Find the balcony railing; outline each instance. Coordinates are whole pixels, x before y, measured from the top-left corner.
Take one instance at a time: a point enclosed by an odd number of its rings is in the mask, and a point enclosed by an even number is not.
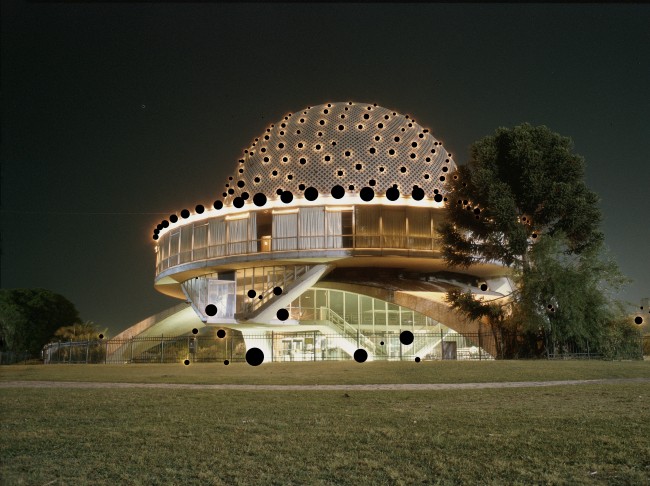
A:
[[[288,252],[301,252],[308,253],[330,250],[371,250],[373,254],[381,254],[389,250],[398,254],[408,255],[414,253],[433,252],[439,249],[432,237],[401,236],[374,234],[355,235],[351,234],[315,236],[266,237],[250,240],[211,245],[173,254],[159,261],[156,270],[157,275],[170,268],[187,263],[208,260],[220,259],[226,257],[261,253],[270,255]]]

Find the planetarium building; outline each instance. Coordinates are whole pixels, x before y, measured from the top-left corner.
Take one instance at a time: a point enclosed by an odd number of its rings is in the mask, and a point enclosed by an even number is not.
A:
[[[197,337],[218,340],[226,336],[238,336],[238,347],[258,350],[264,361],[342,359],[368,360],[492,356],[495,344],[487,336],[479,343],[476,338],[482,323],[464,319],[445,304],[445,292],[453,288],[471,289],[475,294],[498,297],[512,291],[505,267],[485,264],[465,270],[449,269],[440,256],[435,227],[444,218],[445,184],[455,171],[455,162],[439,140],[410,117],[373,104],[334,101],[289,114],[257,136],[244,152],[214,203],[183,209],[158,224],[153,235],[155,246],[155,289],[180,300],[178,306],[126,329],[118,338]],[[123,344],[110,352],[128,361],[128,356],[146,351],[148,344],[142,339],[135,350]]]

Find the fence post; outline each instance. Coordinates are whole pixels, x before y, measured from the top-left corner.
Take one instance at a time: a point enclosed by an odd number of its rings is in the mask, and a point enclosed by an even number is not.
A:
[[[131,337],[130,348],[130,363],[133,363],[133,336]]]
[[[589,343],[587,339],[587,350],[588,360],[590,360],[590,354]]]
[[[108,348],[109,344],[107,339],[106,343],[105,356],[105,363],[103,364],[107,364]]]
[[[314,331],[313,336],[313,361],[316,361],[316,331]]]
[[[445,359],[444,354],[444,343],[443,339],[444,339],[442,328],[441,327],[440,332],[441,354],[441,360],[443,360]]]
[[[161,363],[163,363],[164,353],[164,335],[161,335]]]
[[[87,341],[86,344],[86,364],[88,364],[89,350],[89,341]]]
[[[274,342],[274,333],[275,332],[271,331],[271,360],[269,361],[273,362],[274,354],[274,348],[273,350]]]
[[[480,331],[480,323],[479,325],[479,332],[478,336],[479,350],[479,361],[483,360],[482,359],[482,335]]]

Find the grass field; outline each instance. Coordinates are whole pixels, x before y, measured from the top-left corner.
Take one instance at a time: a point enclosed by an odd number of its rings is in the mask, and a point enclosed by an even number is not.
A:
[[[134,485],[191,484],[351,484],[568,484],[650,485],[650,383],[507,389],[427,391],[298,391],[251,391],[213,390],[17,388],[0,389],[0,485],[130,484]],[[649,377],[650,362],[526,362],[477,363],[310,363],[272,364],[255,368],[246,365],[38,366],[0,367],[1,380],[50,380],[211,383],[434,383]]]

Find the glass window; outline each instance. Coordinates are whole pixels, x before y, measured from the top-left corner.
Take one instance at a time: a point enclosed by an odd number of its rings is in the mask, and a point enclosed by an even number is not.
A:
[[[380,211],[378,207],[357,207],[355,213],[355,223],[356,227],[355,234],[355,247],[360,248],[380,248]]]
[[[192,260],[198,260],[205,259],[207,256],[208,230],[208,224],[206,223],[204,224],[197,224],[194,226],[193,247],[193,255]]]
[[[388,208],[383,208],[382,213],[382,230],[383,242],[382,247],[387,248],[406,248],[406,222],[405,211],[402,209]]]
[[[325,215],[324,207],[318,208],[301,208],[299,214],[298,222],[299,246],[300,249],[324,249]]]
[[[347,322],[351,324],[358,325],[360,320],[359,321],[359,317],[358,294],[355,293],[345,292],[345,315],[344,317]]]
[[[226,233],[226,222],[222,219],[218,220],[214,219],[209,222],[208,237],[209,245],[208,256],[211,258],[225,255]]]
[[[297,219],[298,213],[292,213],[288,214],[273,214],[272,233],[272,247],[273,251],[293,250],[297,249],[297,227],[298,229]]]
[[[246,253],[246,246],[248,226],[248,218],[227,221],[227,225],[228,231],[227,235],[228,243],[228,253],[229,255]]]
[[[432,249],[431,224],[431,210],[420,208],[408,208],[407,212],[408,220],[409,248],[416,249],[428,250]]]

